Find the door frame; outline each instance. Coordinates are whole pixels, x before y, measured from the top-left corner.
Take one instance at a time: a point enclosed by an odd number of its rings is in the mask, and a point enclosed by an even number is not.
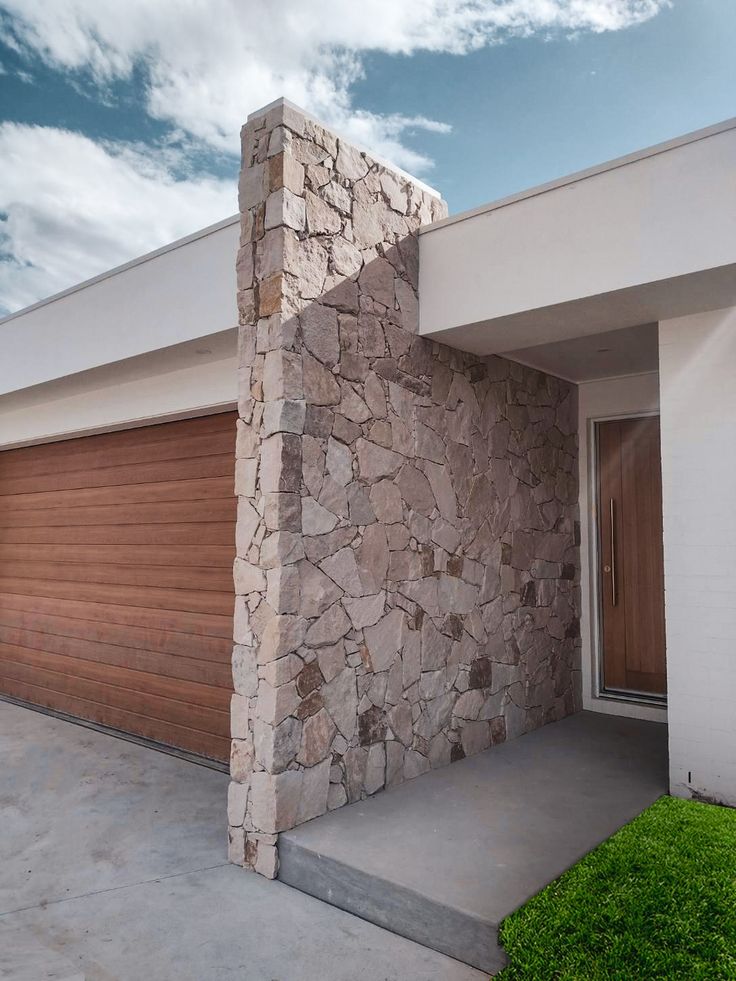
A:
[[[660,410],[632,411],[588,417],[587,423],[588,461],[588,475],[589,569],[589,580],[592,601],[590,605],[592,620],[591,628],[593,663],[592,667],[593,697],[607,700],[662,708],[667,706],[667,695],[657,695],[606,689],[604,682],[604,666],[602,632],[602,586],[600,574],[600,528],[598,508],[598,487],[599,467],[597,425],[601,423],[625,419],[660,417]]]

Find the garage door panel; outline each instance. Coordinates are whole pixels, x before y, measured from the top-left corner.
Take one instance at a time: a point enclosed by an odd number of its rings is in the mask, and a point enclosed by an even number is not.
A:
[[[219,455],[232,458],[233,442],[230,432],[179,437],[179,439],[163,439],[151,444],[135,444],[119,447],[112,443],[108,449],[84,449],[82,444],[50,461],[44,447],[37,447],[36,459],[16,460],[10,459],[0,463],[0,473],[5,480],[38,478],[49,475],[71,473],[82,473],[88,478],[97,470],[127,470],[139,469],[141,465],[165,463],[181,460],[201,462],[208,457]],[[124,479],[119,483],[128,483]]]
[[[131,565],[138,567],[176,566],[232,570],[233,559],[231,546],[219,546],[201,545],[195,548],[187,545],[141,545],[135,544],[113,545],[78,544],[69,545],[51,544],[24,544],[2,543],[0,547],[0,565],[5,566],[27,562],[83,564],[88,565],[100,564]]]
[[[70,441],[0,454],[0,692],[225,761],[229,754],[229,703],[232,692],[231,666],[236,503],[234,493],[235,413]]]
[[[217,760],[228,760],[230,741],[228,737],[215,735],[188,727],[146,717],[133,712],[47,689],[39,685],[25,683],[0,675],[0,685],[5,692],[12,697],[107,726],[125,733],[132,733],[151,740],[171,745]]]
[[[193,523],[102,525],[86,525],[39,527],[0,527],[0,544],[37,544],[110,545],[137,544],[231,546],[233,533],[232,522],[223,522]]]
[[[127,688],[111,683],[98,682],[79,676],[11,661],[1,661],[0,666],[0,675],[13,680],[38,685],[48,690],[78,697],[102,705],[129,710],[145,717],[219,735],[227,735],[229,728],[229,716],[227,712],[203,707],[171,698],[165,698],[147,691]]]
[[[0,640],[27,646],[42,645],[43,635],[49,634],[63,638],[74,638],[99,644],[106,644],[200,659],[228,664],[231,658],[232,642],[224,638],[201,636],[180,632],[72,618],[67,616],[56,616],[9,609],[0,607]],[[30,644],[21,634],[34,634]]]
[[[122,446],[137,445],[137,446],[174,440],[183,436],[200,435],[223,432],[223,421],[230,413],[217,413],[175,421],[150,424],[98,434],[74,437],[43,444],[36,444],[13,450],[11,462],[35,460],[39,453],[43,453],[46,458],[53,461],[64,457],[82,447],[99,450],[106,449],[116,449]]]
[[[124,690],[145,693],[203,708],[212,707],[223,713],[229,713],[229,693],[216,685],[191,679],[182,679],[145,671],[134,667],[108,664],[88,659],[56,654],[48,651],[12,645],[0,644],[0,665],[23,665],[28,668],[37,668],[39,672],[50,672],[84,679],[121,689],[121,700],[125,700]],[[14,669],[8,668],[8,674],[12,675]]]
[[[154,524],[234,521],[236,512],[232,499],[208,500],[165,502],[153,504],[134,504],[87,507],[54,508],[34,510],[4,511],[0,508],[0,527],[40,527],[79,526],[103,524],[115,525],[122,524]]]
[[[207,591],[114,585],[105,583],[65,582],[57,580],[43,580],[6,577],[0,576],[0,591],[32,597],[37,596],[84,601],[99,602],[132,607],[232,616],[234,604],[233,590]]]
[[[220,688],[230,696],[231,667],[225,663],[128,648],[78,641],[74,644],[68,644],[69,638],[63,638],[43,636],[38,646],[34,646],[29,637],[24,644],[0,642],[0,658],[10,661],[25,661],[28,651],[36,652],[41,657],[59,657],[68,659],[66,663],[73,667],[72,656],[76,661],[97,664],[105,670],[109,667],[130,669],[137,672],[155,674],[182,682],[191,682]]]
[[[54,615],[88,621],[100,621],[105,623],[173,631],[193,636],[209,636],[222,639],[228,646],[232,643],[233,627],[232,615],[228,616],[146,608],[78,601],[41,596],[28,596],[15,593],[0,593],[0,611],[15,611]]]
[[[124,486],[95,487],[37,493],[2,495],[3,483],[0,478],[0,516],[6,511],[54,509],[133,504],[153,504],[162,502],[227,501],[234,507],[233,498],[234,477],[229,472],[227,476],[207,478],[201,478],[133,484]]]
[[[127,486],[132,484],[165,482],[206,477],[220,477],[234,474],[233,456],[228,454],[200,458],[171,460],[160,460],[136,467],[126,466],[102,468],[88,471],[52,472],[33,477],[24,476],[9,476],[0,466],[0,477],[6,495],[46,492],[83,488],[110,486]]]

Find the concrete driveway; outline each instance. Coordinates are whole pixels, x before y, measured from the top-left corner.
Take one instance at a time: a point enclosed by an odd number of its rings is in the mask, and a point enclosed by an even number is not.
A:
[[[16,981],[160,981],[244,981],[481,981],[483,974],[287,887],[228,865],[225,852],[226,775],[95,731],[0,701],[0,978]]]

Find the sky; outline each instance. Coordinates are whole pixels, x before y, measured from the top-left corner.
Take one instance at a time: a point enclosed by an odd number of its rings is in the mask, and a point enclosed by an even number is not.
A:
[[[240,127],[249,113],[284,95],[345,136],[437,187],[455,213],[736,115],[736,2],[732,0],[360,0],[31,0],[0,0],[0,316],[235,213]]]

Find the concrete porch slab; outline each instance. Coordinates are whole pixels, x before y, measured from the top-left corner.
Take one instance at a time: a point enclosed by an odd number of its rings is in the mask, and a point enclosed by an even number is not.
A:
[[[504,955],[496,940],[501,920],[667,791],[667,727],[661,724],[582,712],[486,752],[432,772],[369,799],[321,817],[280,836],[281,880],[311,895],[482,970],[492,972],[503,966]]]
[[[204,767],[0,700],[0,978],[9,981],[168,981],[346,981],[485,981],[478,971],[285,886],[227,864],[225,811],[227,776]]]

